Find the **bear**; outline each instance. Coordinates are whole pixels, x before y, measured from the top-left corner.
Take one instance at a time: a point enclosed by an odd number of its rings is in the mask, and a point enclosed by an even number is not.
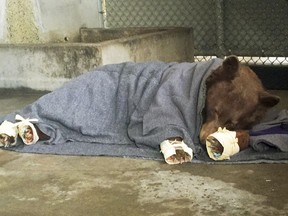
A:
[[[93,71],[84,74],[67,83],[62,87],[48,94],[21,110],[2,117],[2,120],[16,121],[19,116],[20,122],[16,122],[17,130],[24,143],[30,147],[13,148],[20,151],[40,151],[37,147],[33,148],[32,144],[36,143],[38,138],[48,140],[44,143],[53,145],[41,145],[41,151],[62,153],[83,154],[101,155],[94,146],[85,143],[105,144],[109,150],[112,144],[116,152],[125,145],[136,150],[142,147],[155,150],[159,155],[159,144],[165,160],[174,164],[191,161],[193,157],[192,150],[196,152],[199,145],[204,144],[208,136],[217,131],[219,127],[235,131],[244,139],[239,141],[243,147],[247,146],[247,130],[260,121],[268,110],[279,102],[280,98],[267,92],[257,75],[247,66],[241,64],[236,56],[230,56],[223,60],[218,58],[203,62],[166,63],[157,61],[140,63],[129,62],[102,66]],[[2,145],[7,148],[11,146],[7,141],[7,128],[0,126],[2,139],[6,142]],[[163,145],[170,154],[166,157],[162,148]],[[31,119],[37,120],[34,124]],[[105,154],[112,152],[107,150]],[[146,151],[138,151],[142,154]],[[84,143],[85,148],[80,145]]]

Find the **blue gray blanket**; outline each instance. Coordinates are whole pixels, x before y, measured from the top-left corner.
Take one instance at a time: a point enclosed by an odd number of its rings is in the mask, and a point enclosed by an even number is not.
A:
[[[255,126],[250,132],[250,145],[254,149],[259,152],[265,152],[270,150],[273,149],[284,152],[288,152],[288,110],[283,110],[279,112],[279,113],[275,118],[269,121],[261,123],[261,124]]]
[[[103,66],[92,72],[87,73],[69,82],[62,87],[42,97],[35,102],[20,110],[5,116],[0,117],[0,123],[4,120],[14,121],[15,115],[19,114],[25,118],[35,118],[39,119],[38,127],[52,138],[48,141],[41,141],[34,145],[27,146],[22,144],[9,149],[20,152],[43,153],[73,155],[99,155],[129,157],[137,157],[151,159],[164,159],[158,146],[161,142],[169,137],[183,136],[185,142],[193,149],[195,157],[194,162],[204,161],[212,162],[208,156],[205,149],[200,144],[198,137],[202,122],[202,111],[205,105],[205,81],[213,69],[217,68],[223,61],[219,59],[214,59],[207,62],[199,63],[168,63],[158,62],[136,63],[126,63]],[[267,157],[251,148],[240,153],[231,159],[231,162],[263,160],[283,160],[288,158],[288,153],[273,151]]]

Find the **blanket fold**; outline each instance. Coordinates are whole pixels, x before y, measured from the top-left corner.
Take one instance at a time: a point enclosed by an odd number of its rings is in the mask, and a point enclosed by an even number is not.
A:
[[[278,150],[284,152],[288,152],[288,110],[283,110],[281,111],[280,111],[277,117],[273,120],[256,125],[250,132],[250,146],[255,150],[259,152],[269,151],[267,150],[272,149]]]

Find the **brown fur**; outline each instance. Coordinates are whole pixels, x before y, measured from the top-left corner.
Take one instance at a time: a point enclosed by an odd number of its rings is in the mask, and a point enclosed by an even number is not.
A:
[[[207,89],[206,103],[204,113],[204,122],[201,129],[200,138],[202,144],[205,144],[205,141],[208,135],[218,130],[218,127],[225,127],[229,130],[247,130],[260,121],[264,116],[269,108],[277,104],[280,99],[279,97],[268,93],[264,88],[260,80],[254,72],[248,67],[240,64],[236,56],[231,56],[224,60],[222,66],[217,69],[210,75],[206,81]]]

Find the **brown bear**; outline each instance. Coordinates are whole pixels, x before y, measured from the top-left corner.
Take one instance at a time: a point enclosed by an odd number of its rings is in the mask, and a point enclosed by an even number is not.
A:
[[[219,127],[237,132],[241,148],[246,148],[248,139],[246,131],[262,119],[267,110],[279,102],[279,97],[272,95],[265,90],[261,82],[250,68],[239,63],[237,57],[231,56],[224,59],[214,59],[204,62],[167,63],[158,61],[139,63],[128,62],[103,66],[82,75],[67,83],[62,87],[46,95],[23,109],[0,118],[0,122],[7,120],[11,122],[18,120],[16,131],[26,145],[20,148],[14,147],[15,151],[65,154],[114,155],[145,157],[152,158],[149,153],[153,151],[153,157],[159,157],[159,145],[166,161],[173,163],[180,163],[192,160],[194,151],[196,156],[202,149],[200,142],[204,145],[208,136],[217,131]],[[7,143],[8,138],[2,137],[10,131],[3,124],[0,131],[3,141],[2,146],[9,148],[13,143]],[[49,139],[46,143],[54,145],[31,145],[42,139],[44,134],[48,134],[44,138]],[[32,119],[37,120],[33,131]],[[38,127],[43,133],[35,133]]]

